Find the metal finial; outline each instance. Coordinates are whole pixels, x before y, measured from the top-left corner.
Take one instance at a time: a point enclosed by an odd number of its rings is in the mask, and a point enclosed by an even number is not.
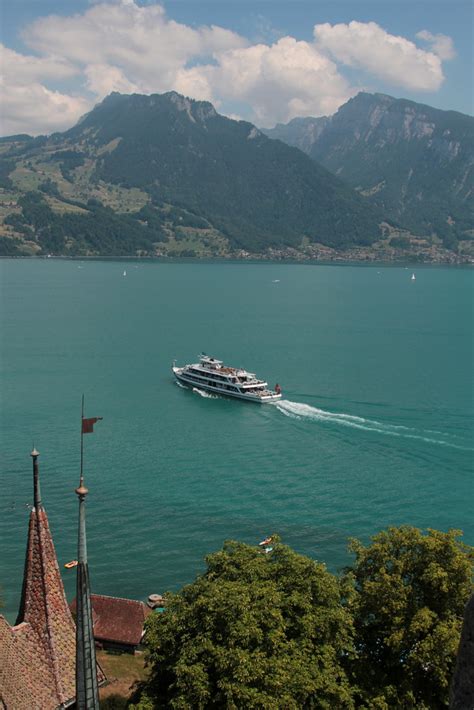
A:
[[[83,483],[82,469],[79,487],[75,491],[79,499],[78,555],[76,596],[77,604],[76,609],[77,613],[76,620],[76,705],[78,710],[99,710],[99,704],[97,674],[93,629],[92,612],[87,554],[85,510],[86,505],[85,500],[88,490]]]
[[[38,459],[39,453],[33,445],[33,449],[30,455],[33,460],[33,471],[34,503],[34,507],[36,511],[40,510],[42,508],[41,501],[41,495],[39,475]]]

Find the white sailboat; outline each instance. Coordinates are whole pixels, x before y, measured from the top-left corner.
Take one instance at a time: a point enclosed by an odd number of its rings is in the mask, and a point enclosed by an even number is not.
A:
[[[416,279],[415,273],[412,273],[411,280],[413,281],[417,280]]]

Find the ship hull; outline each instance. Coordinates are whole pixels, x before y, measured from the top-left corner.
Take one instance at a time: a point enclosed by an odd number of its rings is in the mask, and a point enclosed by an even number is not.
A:
[[[194,388],[223,396],[235,398],[245,401],[252,402],[258,404],[273,403],[279,401],[282,397],[282,395],[276,393],[265,396],[261,396],[243,393],[225,389],[218,385],[209,385],[203,382],[199,382],[187,377],[186,374],[181,371],[181,368],[173,367],[173,373],[177,380],[179,382],[189,387]]]

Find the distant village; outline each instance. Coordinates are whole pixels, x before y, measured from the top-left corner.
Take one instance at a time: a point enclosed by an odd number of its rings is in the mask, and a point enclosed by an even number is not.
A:
[[[342,251],[322,244],[311,244],[303,248],[297,249],[292,247],[270,248],[263,254],[252,253],[245,250],[238,250],[232,257],[247,260],[264,260],[309,262],[313,261],[345,263],[351,262],[386,263],[401,264],[412,263],[455,265],[474,264],[474,254],[453,251],[437,245],[430,244],[427,240],[420,239],[412,241],[410,250],[392,247],[387,241],[378,242],[371,246],[365,246],[355,245]]]

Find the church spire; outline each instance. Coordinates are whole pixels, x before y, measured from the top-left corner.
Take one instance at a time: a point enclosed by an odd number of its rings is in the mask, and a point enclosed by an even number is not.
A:
[[[77,575],[76,606],[77,615],[76,620],[76,701],[78,710],[98,710],[99,706],[97,670],[90,595],[90,590],[87,551],[85,511],[85,499],[89,490],[84,486],[83,465],[83,434],[93,432],[93,425],[97,418],[90,425],[91,420],[86,420],[83,415],[84,403],[84,397],[82,403],[81,428],[81,463],[79,487],[75,491],[78,496],[79,502],[78,556]]]
[[[74,642],[75,632],[73,619],[67,603],[47,516],[41,502],[38,459],[40,453],[34,448],[31,454],[33,462],[33,505],[30,514],[22,593],[19,612],[16,624],[28,623],[41,649],[40,653],[45,663],[45,672],[49,675],[43,679],[48,687],[57,706],[70,702],[74,697],[74,683],[75,665]]]

